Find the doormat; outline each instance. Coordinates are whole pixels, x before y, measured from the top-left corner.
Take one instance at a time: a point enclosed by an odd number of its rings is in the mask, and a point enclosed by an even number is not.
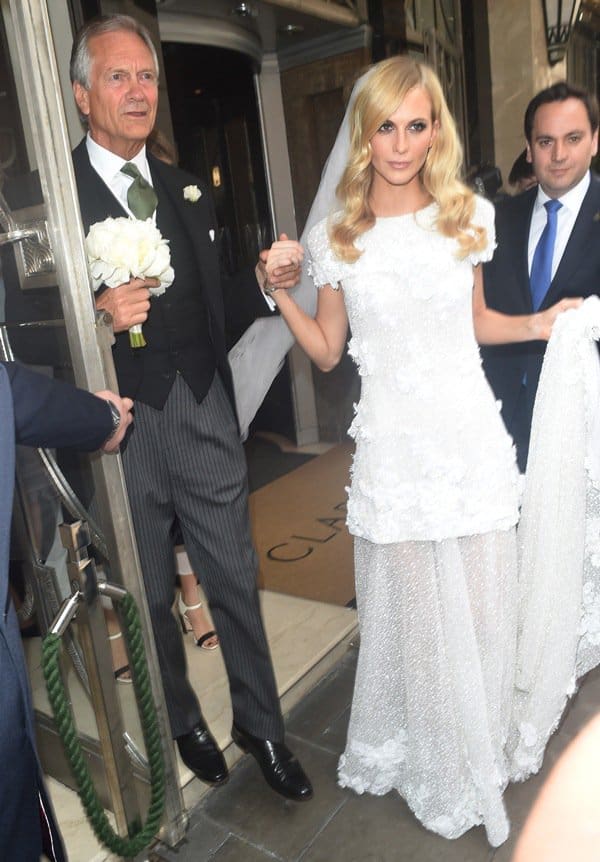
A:
[[[314,458],[312,454],[299,453],[295,451],[283,451],[282,442],[286,438],[277,439],[274,434],[273,439],[269,439],[263,434],[258,434],[251,437],[244,445],[247,466],[249,491],[251,493],[283,476]]]
[[[250,514],[254,539],[259,558],[259,584],[260,588],[314,600],[346,606],[354,599],[353,544],[345,524],[346,510],[346,487],[349,481],[352,445],[344,442],[261,488],[250,495]]]

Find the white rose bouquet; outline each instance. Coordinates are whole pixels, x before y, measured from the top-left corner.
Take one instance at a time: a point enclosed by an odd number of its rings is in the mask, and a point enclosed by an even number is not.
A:
[[[151,296],[160,296],[174,281],[174,271],[170,264],[170,254],[168,241],[164,239],[151,218],[144,221],[127,217],[109,218],[91,225],[85,243],[94,291],[102,284],[106,284],[111,289],[127,282],[132,278],[156,278],[160,282],[158,286],[150,288]],[[142,347],[146,345],[142,330],[142,325],[138,324],[129,328],[129,339],[132,347]]]

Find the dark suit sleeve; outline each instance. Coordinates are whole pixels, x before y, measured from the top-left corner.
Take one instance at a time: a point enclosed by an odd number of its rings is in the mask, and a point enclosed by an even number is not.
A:
[[[269,307],[259,287],[253,267],[248,267],[231,276],[222,276],[221,281],[225,319],[226,340],[228,349],[235,343],[252,323],[259,317],[270,317],[275,314]]]
[[[93,451],[99,448],[112,432],[112,421],[109,406],[101,399],[85,391],[29,370],[16,363],[3,363],[10,381],[14,408],[16,442],[22,444],[43,447],[59,448],[66,447],[75,448],[85,451]]]

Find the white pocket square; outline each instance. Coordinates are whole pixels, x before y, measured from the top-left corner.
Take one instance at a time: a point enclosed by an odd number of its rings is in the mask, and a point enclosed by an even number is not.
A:
[[[209,232],[209,236],[211,241],[214,241],[215,236],[215,232],[214,229],[210,229]]]

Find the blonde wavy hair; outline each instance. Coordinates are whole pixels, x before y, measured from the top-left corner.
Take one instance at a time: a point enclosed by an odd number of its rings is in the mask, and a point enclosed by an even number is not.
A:
[[[438,78],[429,66],[409,56],[403,55],[385,60],[373,66],[355,100],[350,121],[350,147],[348,161],[336,191],[344,210],[329,226],[330,241],[335,254],[346,262],[355,262],[362,253],[354,244],[357,238],[375,224],[375,216],[369,204],[369,199],[373,178],[370,141],[380,127],[397,109],[412,88],[421,87],[428,93],[432,107],[432,121],[438,123],[438,130],[421,172],[422,185],[439,207],[436,226],[441,235],[458,239],[459,258],[483,249],[487,243],[486,229],[471,223],[475,208],[475,195],[459,179],[462,166],[462,149],[453,119],[448,109]]]

